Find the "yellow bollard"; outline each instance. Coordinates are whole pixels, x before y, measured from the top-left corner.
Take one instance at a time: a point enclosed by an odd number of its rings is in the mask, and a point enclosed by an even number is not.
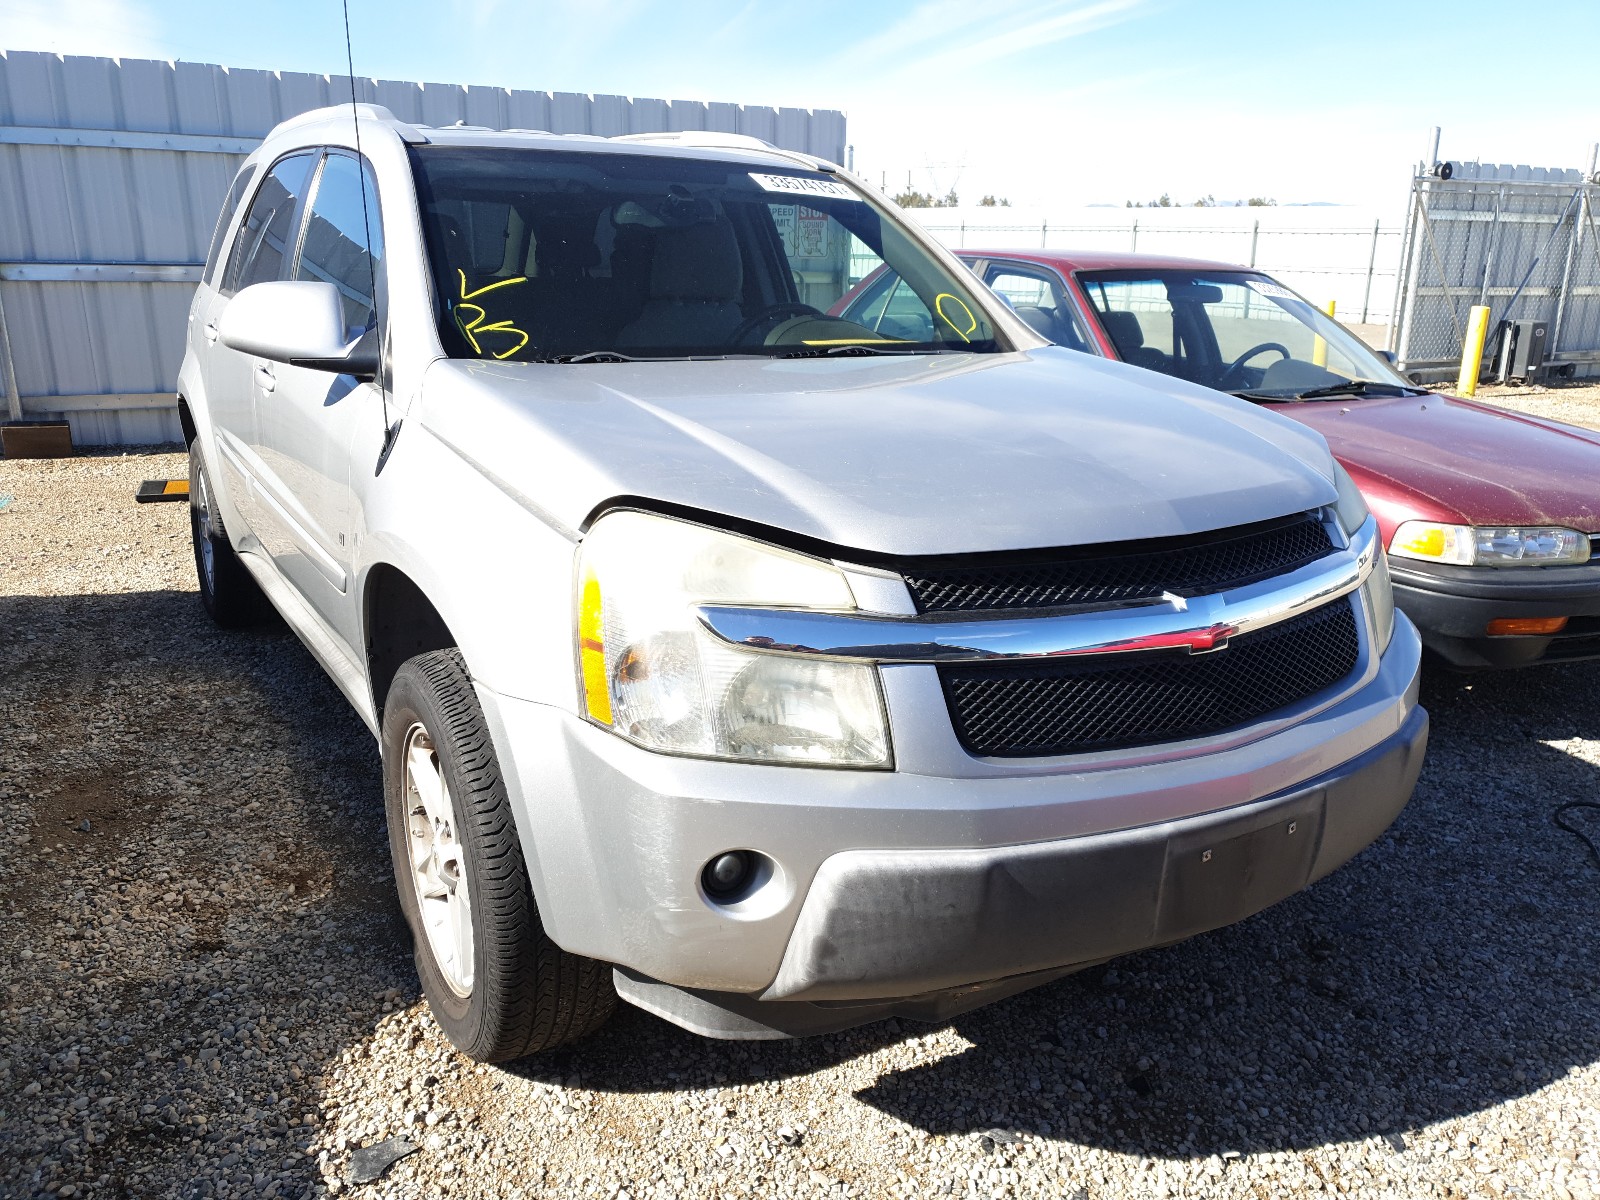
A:
[[[1491,310],[1486,306],[1473,306],[1469,312],[1469,321],[1464,343],[1457,384],[1458,393],[1469,398],[1475,395],[1481,370],[1483,353]]]
[[[1312,361],[1314,365],[1325,368],[1327,364],[1327,341],[1319,335],[1315,337],[1312,354]],[[1336,314],[1336,300],[1330,300],[1322,311],[1331,318]]]

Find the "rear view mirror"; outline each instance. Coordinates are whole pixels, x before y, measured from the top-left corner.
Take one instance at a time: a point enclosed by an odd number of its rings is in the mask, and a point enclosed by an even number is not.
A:
[[[1223,294],[1220,286],[1211,284],[1190,283],[1182,285],[1169,285],[1167,290],[1168,300],[1172,303],[1183,303],[1214,304],[1222,302]]]
[[[361,380],[375,380],[379,366],[374,339],[347,340],[341,296],[333,284],[316,281],[279,281],[255,284],[239,292],[225,307],[218,326],[221,342],[240,352],[291,365],[349,375]]]

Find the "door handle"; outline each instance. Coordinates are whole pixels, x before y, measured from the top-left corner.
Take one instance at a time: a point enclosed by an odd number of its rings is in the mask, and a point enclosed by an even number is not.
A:
[[[255,369],[256,381],[261,390],[270,393],[275,389],[275,372],[269,364],[262,362],[257,362]]]
[[[208,342],[215,342],[219,336],[219,330],[216,321],[206,322],[203,328],[203,335]]]

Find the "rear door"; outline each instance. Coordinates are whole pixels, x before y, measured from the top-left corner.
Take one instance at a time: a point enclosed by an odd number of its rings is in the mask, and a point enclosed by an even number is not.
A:
[[[257,170],[254,165],[240,170],[231,184],[218,217],[200,282],[191,305],[187,325],[187,346],[204,376],[208,361],[217,343],[219,319],[223,301],[219,288],[219,273],[228,264],[224,249],[232,243],[228,236],[233,230],[233,220]]]
[[[277,567],[353,652],[360,640],[350,584],[355,515],[352,487],[353,470],[375,471],[385,422],[380,384],[359,382],[347,375],[268,362],[258,374],[257,415],[261,484],[274,532],[267,547]],[[330,149],[318,168],[288,278],[332,283],[341,295],[348,343],[376,333],[383,250],[378,200],[371,176],[350,153]],[[355,448],[360,447],[361,462],[351,460]]]
[[[202,373],[220,460],[213,467],[252,532],[260,537],[263,515],[258,497],[260,468],[254,392],[263,361],[228,347],[215,335],[222,313],[233,296],[251,284],[284,278],[292,259],[300,206],[316,156],[308,151],[280,159],[261,182],[237,231],[214,298],[202,320],[201,336],[205,345]]]

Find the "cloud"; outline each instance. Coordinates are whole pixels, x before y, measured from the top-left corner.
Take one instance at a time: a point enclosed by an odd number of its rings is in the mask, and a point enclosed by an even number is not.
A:
[[[1104,0],[1102,2],[1074,8],[1051,17],[1034,20],[984,38],[974,44],[950,52],[951,61],[970,64],[995,60],[1089,33],[1127,19],[1145,0]]]
[[[1148,0],[1046,0],[1005,0],[981,5],[962,0],[926,0],[899,21],[850,48],[839,64],[860,73],[865,80],[886,75],[922,77],[941,71],[951,72],[952,81],[969,77],[973,67],[1031,51],[1126,20]]]
[[[158,37],[162,26],[152,11],[137,0],[6,0],[0,7],[0,49],[45,51],[65,54],[139,58],[169,58],[171,48]]]

